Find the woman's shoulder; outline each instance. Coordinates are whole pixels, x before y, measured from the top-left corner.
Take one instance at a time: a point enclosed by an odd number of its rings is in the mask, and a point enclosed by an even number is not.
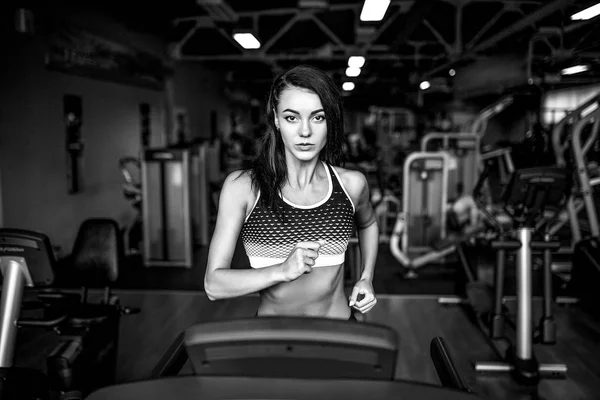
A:
[[[237,195],[248,196],[249,194],[253,194],[252,181],[251,173],[247,170],[237,170],[229,173],[225,179],[223,186],[223,188],[227,188],[227,191],[233,192]]]
[[[364,189],[367,184],[366,176],[360,171],[346,168],[338,166],[332,166],[332,167],[340,178],[342,182],[341,182],[350,194],[358,196]]]

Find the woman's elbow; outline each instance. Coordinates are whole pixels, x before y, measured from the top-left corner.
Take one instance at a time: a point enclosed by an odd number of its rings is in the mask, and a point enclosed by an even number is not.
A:
[[[204,280],[204,289],[207,296],[209,300],[214,301],[219,300],[220,298],[217,293],[214,283],[214,279],[211,279],[209,275],[207,274],[206,273]]]

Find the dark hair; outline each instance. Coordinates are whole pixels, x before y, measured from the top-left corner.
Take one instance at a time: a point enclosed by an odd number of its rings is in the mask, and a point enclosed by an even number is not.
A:
[[[342,159],[343,143],[345,139],[343,103],[339,89],[333,80],[321,70],[310,66],[299,65],[277,76],[273,81],[266,106],[267,126],[262,136],[259,150],[251,166],[250,173],[253,189],[260,189],[262,202],[279,216],[282,203],[279,194],[287,179],[287,170],[283,140],[275,124],[275,114],[282,92],[286,89],[293,87],[310,90],[319,96],[325,113],[327,130],[327,141],[319,156],[320,160],[333,165],[339,165]]]

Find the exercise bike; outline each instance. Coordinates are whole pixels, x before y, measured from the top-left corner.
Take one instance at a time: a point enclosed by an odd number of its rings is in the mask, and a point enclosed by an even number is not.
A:
[[[511,372],[516,382],[527,385],[536,385],[541,378],[562,378],[566,377],[567,367],[563,364],[539,364],[533,352],[534,341],[552,345],[556,339],[556,330],[552,307],[553,302],[551,270],[552,252],[560,248],[560,243],[545,235],[540,239],[533,239],[535,228],[542,218],[550,218],[547,212],[555,216],[567,199],[571,188],[570,175],[566,169],[551,167],[539,167],[518,170],[514,173],[502,196],[505,214],[512,219],[512,229],[505,230],[497,219],[482,207],[481,211],[497,228],[499,235],[488,244],[496,253],[496,261],[493,292],[490,297],[477,279],[464,253],[464,244],[456,248],[467,277],[467,300],[442,298],[438,301],[442,304],[466,304],[475,311],[476,321],[481,329],[492,342],[494,349],[504,360],[500,362],[476,362],[475,369],[479,373]],[[505,339],[506,314],[503,301],[507,257],[510,252],[516,252],[516,298],[517,302],[515,331],[516,341],[509,343],[503,356],[500,343]],[[532,251],[539,251],[543,253],[544,283],[544,300],[543,313],[537,336],[532,321]]]

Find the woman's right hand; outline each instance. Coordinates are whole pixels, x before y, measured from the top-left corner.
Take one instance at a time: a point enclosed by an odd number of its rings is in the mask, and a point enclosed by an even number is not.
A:
[[[305,273],[310,273],[317,257],[320,247],[324,245],[326,241],[315,241],[313,242],[299,242],[296,246],[290,253],[285,261],[280,266],[285,281],[291,281],[295,280]]]

